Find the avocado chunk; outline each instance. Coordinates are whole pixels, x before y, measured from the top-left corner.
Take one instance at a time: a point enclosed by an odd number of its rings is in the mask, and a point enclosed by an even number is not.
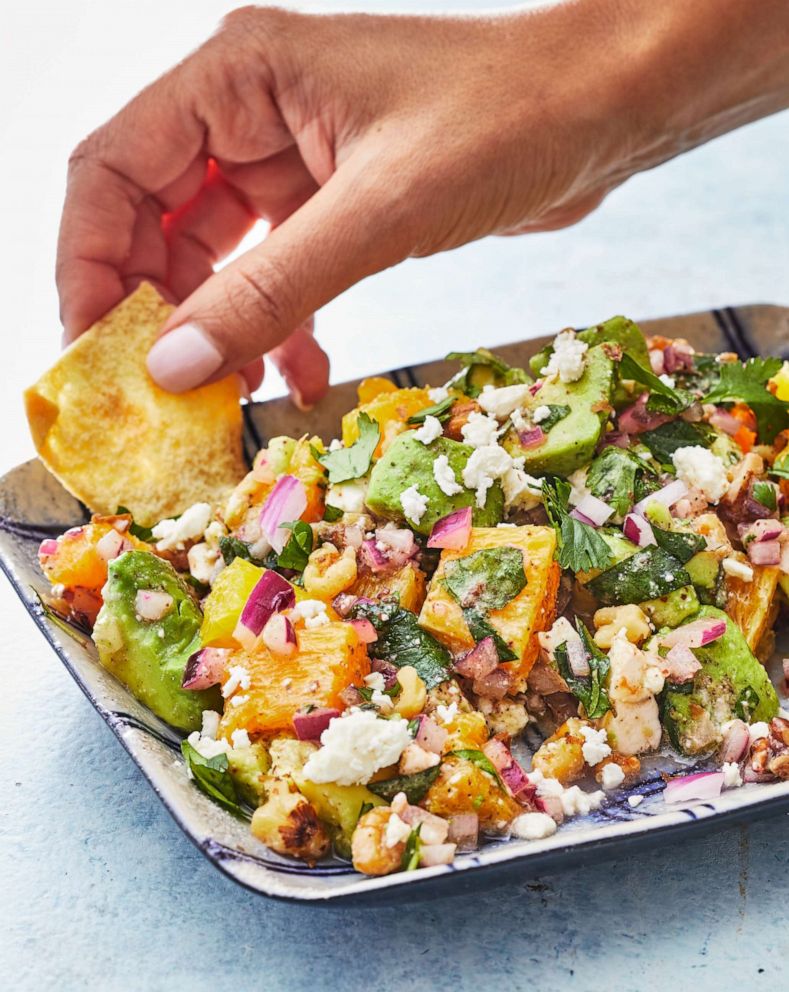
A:
[[[351,856],[351,844],[353,833],[363,810],[385,804],[385,800],[376,795],[362,785],[343,786],[332,783],[314,783],[308,780],[302,775],[297,775],[293,778],[299,790],[312,805],[321,821],[326,825],[333,842],[336,854],[350,860]]]
[[[506,434],[503,445],[512,457],[524,457],[524,470],[531,475],[553,474],[565,477],[592,459],[604,425],[611,410],[610,399],[614,378],[614,365],[601,345],[588,349],[584,373],[578,381],[570,383],[558,381],[546,382],[524,405],[527,412],[543,405],[555,405],[568,406],[571,411],[548,431],[546,441],[536,448],[522,449],[517,430],[513,427]]]
[[[769,721],[777,714],[779,705],[777,695],[764,668],[751,652],[739,626],[722,611],[712,606],[702,606],[695,619],[720,619],[726,621],[727,627],[723,636],[704,647],[693,650],[702,667],[688,687],[690,691],[669,688],[664,692],[662,712],[663,722],[673,745],[686,754],[697,754],[712,750],[720,743],[722,724],[737,716],[749,722]]]
[[[666,627],[675,628],[691,617],[698,613],[700,605],[695,589],[691,584],[675,590],[661,597],[643,602],[639,605],[656,627]]]
[[[452,512],[467,506],[473,506],[473,524],[477,527],[494,526],[502,520],[504,499],[500,484],[496,482],[487,492],[485,506],[477,509],[475,492],[465,488],[455,496],[448,496],[441,491],[433,475],[433,463],[439,456],[445,455],[458,483],[462,485],[462,474],[473,449],[469,446],[441,436],[427,446],[417,439],[411,430],[398,436],[372,470],[365,500],[367,507],[380,517],[403,520],[418,533],[428,536],[437,521]],[[427,507],[418,524],[405,517],[400,498],[403,491],[413,485],[428,499]]]
[[[622,316],[616,316],[597,325],[587,328],[577,334],[578,339],[592,347],[605,343],[617,344],[638,363],[646,368],[650,368],[648,351],[645,339],[637,324]],[[542,369],[547,363],[553,350],[549,345],[532,357],[529,363],[534,376],[539,377]]]
[[[267,752],[262,743],[254,742],[249,745],[231,748],[227,755],[229,771],[240,797],[252,806],[256,807],[262,803],[265,797],[265,790],[263,779],[270,767],[270,760]]]
[[[97,619],[93,635],[101,664],[125,685],[136,698],[169,724],[188,732],[201,728],[201,714],[204,709],[221,710],[221,695],[217,687],[201,691],[184,690],[181,686],[185,667],[190,656],[200,648],[201,611],[170,563],[148,552],[130,550],[109,563],[108,579],[103,591],[104,603]],[[154,621],[141,619],[136,606],[137,591],[161,591],[172,597],[172,605],[162,618]]]

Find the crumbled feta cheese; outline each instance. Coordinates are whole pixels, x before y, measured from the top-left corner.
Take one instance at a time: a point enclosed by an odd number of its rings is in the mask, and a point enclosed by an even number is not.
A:
[[[397,813],[392,813],[388,819],[385,831],[384,843],[387,848],[397,847],[397,845],[406,841],[410,835],[411,831],[411,827],[400,818]]]
[[[744,582],[748,583],[752,581],[754,577],[754,569],[749,565],[733,557],[727,557],[722,560],[721,564],[724,571],[727,574],[739,579]]]
[[[325,612],[315,616],[306,618],[304,622],[305,629],[313,629],[321,627],[330,623],[330,619],[327,613]]]
[[[339,439],[335,438],[331,440],[331,441],[328,447],[328,451],[332,452],[340,450],[343,448],[343,442]]]
[[[567,480],[570,484],[571,490],[568,498],[570,505],[576,506],[587,496],[591,494],[591,490],[587,487],[586,483],[589,469],[586,467],[577,470],[568,476]]]
[[[364,682],[367,687],[383,692],[386,687],[384,677],[381,672],[372,672],[364,677]]]
[[[377,770],[397,762],[405,748],[412,740],[407,721],[403,719],[381,719],[373,711],[353,708],[342,717],[332,720],[321,736],[322,747],[311,755],[304,767],[303,773],[306,779],[318,783],[332,782],[342,785],[366,784]]]
[[[464,485],[468,488],[476,490],[476,504],[478,508],[484,508],[488,489],[512,467],[513,461],[510,455],[502,448],[497,445],[488,445],[474,450],[465,465],[462,476]]]
[[[516,431],[522,431],[529,430],[532,426],[530,421],[526,419],[522,410],[517,409],[512,412],[510,419]]]
[[[551,413],[550,407],[546,405],[540,405],[532,412],[532,419],[533,423],[538,424],[544,421],[550,417]]]
[[[435,713],[439,720],[443,723],[450,723],[458,716],[458,706],[457,702],[452,702],[450,705],[438,704]]]
[[[495,418],[473,411],[469,416],[467,422],[461,427],[461,434],[465,442],[473,448],[478,448],[496,444],[498,437],[498,424]]]
[[[603,790],[590,793],[586,793],[577,786],[571,786],[562,793],[560,799],[565,816],[586,815],[590,812],[599,808],[604,800],[605,796]]]
[[[210,737],[204,736],[199,731],[195,731],[186,738],[188,742],[203,758],[210,759],[220,754],[226,754],[230,749],[228,743],[224,739],[216,740]]]
[[[329,622],[328,616],[326,612],[326,604],[320,600],[308,599],[297,602],[290,612],[291,617],[293,621],[303,620],[305,627],[310,628],[321,626]]]
[[[232,748],[238,748],[247,747],[251,746],[251,741],[246,729],[241,728],[233,731],[231,735]]]
[[[230,696],[239,688],[246,690],[250,687],[251,681],[250,673],[242,666],[238,665],[233,665],[228,670],[228,678],[222,687],[222,694],[225,699]]]
[[[603,768],[601,776],[601,785],[604,790],[609,790],[618,787],[624,780],[625,775],[622,767],[614,762],[609,762]]]
[[[542,501],[542,480],[532,477],[523,471],[523,458],[514,458],[510,467],[501,478],[505,501],[505,508],[510,509],[516,507],[523,510],[532,509]]]
[[[185,543],[202,537],[210,522],[212,511],[210,504],[206,503],[196,503],[183,512],[179,518],[162,520],[152,528],[152,535],[157,540],[156,547],[158,551],[175,550],[183,550]]]
[[[668,387],[672,389],[676,388],[676,380],[669,375],[664,373],[658,377],[661,382]]]
[[[628,796],[628,802],[631,808],[635,808],[643,802],[644,796],[641,794],[635,794]]]
[[[584,759],[591,767],[598,764],[612,753],[605,728],[597,729],[590,726],[582,726],[579,731],[584,740],[582,751]]]
[[[367,479],[358,479],[329,485],[326,496],[326,501],[329,505],[348,513],[363,513],[365,509],[365,499],[368,483]]]
[[[220,538],[227,536],[228,531],[225,525],[221,521],[213,520],[206,529],[204,535],[204,539],[209,546],[218,549]]]
[[[429,398],[433,404],[438,404],[448,398],[450,391],[444,386],[430,388],[428,391]]]
[[[416,485],[412,485],[402,492],[400,496],[400,502],[404,513],[407,519],[410,519],[413,523],[418,524],[427,509],[428,501],[428,497],[420,493]]]
[[[245,694],[241,695],[236,694],[231,697],[229,701],[231,706],[236,707],[240,706],[244,704],[249,700],[249,696]]]
[[[546,838],[554,834],[558,828],[554,819],[546,813],[540,812],[528,812],[520,815],[513,820],[511,826],[512,834],[518,838],[528,840],[538,840]]]
[[[769,736],[769,725],[765,722],[762,721],[751,724],[748,729],[751,744],[758,740]]]
[[[478,398],[479,405],[485,412],[494,416],[499,420],[504,420],[516,409],[522,405],[530,395],[528,384],[517,384],[494,389],[493,385],[486,385]]]
[[[443,434],[443,428],[441,423],[437,417],[430,415],[425,417],[423,425],[414,432],[415,439],[426,445],[430,444]]]
[[[568,329],[557,335],[553,345],[553,352],[547,365],[541,369],[541,374],[552,379],[558,378],[565,383],[575,382],[581,378],[585,370],[586,356],[588,345],[577,338],[574,330]]]
[[[370,700],[372,704],[378,708],[381,713],[388,714],[394,709],[394,703],[391,697],[387,696],[384,692],[378,690],[374,690]]]
[[[739,765],[735,762],[724,762],[721,768],[724,776],[724,788],[730,789],[739,787],[743,785],[743,780],[740,773]]]
[[[500,522],[495,526],[499,529],[516,528],[517,524],[510,522]]]
[[[463,487],[458,483],[454,472],[449,464],[447,455],[440,455],[433,461],[433,475],[436,482],[442,492],[448,496],[453,496],[461,492]]]
[[[722,461],[709,450],[699,445],[682,447],[675,451],[672,458],[677,477],[691,489],[698,489],[709,503],[717,503],[726,492],[729,485],[726,469]]]
[[[200,733],[202,737],[215,739],[219,728],[220,718],[220,714],[214,710],[202,710],[202,725]]]
[[[211,547],[207,542],[202,542],[193,545],[188,551],[187,556],[189,571],[196,580],[208,585],[212,580],[220,557],[218,549]]]

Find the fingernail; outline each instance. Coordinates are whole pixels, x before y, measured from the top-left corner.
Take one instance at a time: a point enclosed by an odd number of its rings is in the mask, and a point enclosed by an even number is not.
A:
[[[180,392],[199,386],[223,364],[224,358],[215,344],[198,325],[187,323],[166,334],[157,341],[148,353],[147,366],[149,373],[158,385],[171,392]]]

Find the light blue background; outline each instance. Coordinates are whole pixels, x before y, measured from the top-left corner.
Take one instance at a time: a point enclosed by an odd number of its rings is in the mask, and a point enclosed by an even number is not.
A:
[[[254,897],[218,874],[185,839],[107,729],[66,675],[7,588],[2,588],[0,645],[5,688],[0,699],[0,984],[10,990],[332,990],[552,990],[785,989],[789,964],[787,818],[780,817],[644,854],[461,898],[394,908],[305,908]],[[741,302],[788,302],[789,117],[782,115],[738,132],[626,184],[592,217],[570,231],[516,240],[489,240],[437,258],[411,262],[358,286],[326,310],[319,324],[338,379],[440,355],[451,346],[503,342],[623,312],[639,318]],[[56,324],[50,272],[65,151],[132,92],[208,32],[225,5],[209,0],[25,5],[6,63],[24,83],[1,115],[5,147],[28,152],[4,163],[3,210],[14,248],[0,268],[17,272],[28,328],[9,356],[3,402],[10,439],[3,447],[4,469],[27,454],[17,394],[55,354]]]

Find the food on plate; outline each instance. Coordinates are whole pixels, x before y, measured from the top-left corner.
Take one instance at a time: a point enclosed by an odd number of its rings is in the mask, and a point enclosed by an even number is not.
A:
[[[138,524],[148,525],[166,517],[175,516],[197,501],[218,499],[235,485],[244,470],[241,440],[242,425],[238,382],[235,376],[176,396],[157,387],[146,370],[145,357],[173,308],[149,284],[145,283],[68,347],[53,366],[23,396],[35,447],[42,461],[69,491],[96,513],[114,513],[119,505],[129,508]]]
[[[789,720],[765,668],[779,612],[789,597],[789,368],[778,360],[699,354],[685,340],[645,339],[635,323],[619,317],[581,332],[563,331],[522,370],[485,349],[451,354],[460,367],[444,386],[402,389],[379,377],[360,384],[358,407],[343,418],[341,439],[273,437],[224,499],[195,484],[188,503],[154,521],[150,502],[138,513],[122,479],[92,501],[104,514],[41,545],[39,558],[57,610],[92,629],[101,662],[158,716],[187,733],[182,752],[193,783],[232,814],[249,818],[252,835],[279,855],[314,864],[333,853],[369,876],[443,865],[487,842],[509,838],[533,843],[548,839],[569,820],[615,805],[632,810],[645,798],[638,788],[651,756],[672,756],[678,770],[649,805],[708,799],[745,784],[789,779]]]

